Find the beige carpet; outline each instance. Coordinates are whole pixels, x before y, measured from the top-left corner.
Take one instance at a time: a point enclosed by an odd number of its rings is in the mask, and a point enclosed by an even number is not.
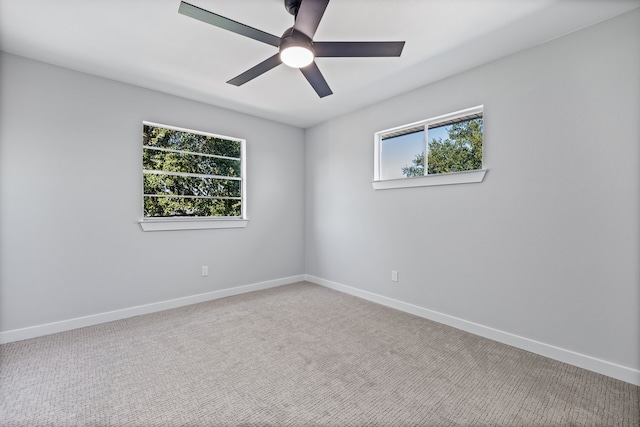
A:
[[[0,346],[0,426],[432,426],[639,426],[639,387],[484,339],[446,326],[307,283],[300,283]]]

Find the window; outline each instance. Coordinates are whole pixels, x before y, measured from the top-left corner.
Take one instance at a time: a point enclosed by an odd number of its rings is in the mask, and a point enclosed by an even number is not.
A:
[[[379,189],[481,182],[486,172],[482,167],[483,143],[483,105],[375,133],[375,159],[373,188]]]
[[[144,231],[175,229],[246,227],[245,178],[245,140],[147,122],[143,122],[142,166],[143,170],[143,218],[141,224]]]

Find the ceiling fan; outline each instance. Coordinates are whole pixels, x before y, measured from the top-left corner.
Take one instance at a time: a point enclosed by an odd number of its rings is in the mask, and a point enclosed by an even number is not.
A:
[[[294,26],[286,30],[281,37],[270,34],[182,1],[178,11],[182,14],[229,31],[242,35],[278,48],[279,52],[262,62],[230,80],[226,82],[239,87],[282,63],[300,69],[320,98],[333,94],[313,58],[322,57],[397,57],[401,55],[405,42],[316,42],[313,38],[328,4],[330,0],[284,0],[286,10],[295,17]]]

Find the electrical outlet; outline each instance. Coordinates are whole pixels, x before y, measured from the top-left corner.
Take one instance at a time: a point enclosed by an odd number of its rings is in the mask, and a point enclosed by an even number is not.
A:
[[[208,266],[202,266],[201,270],[201,274],[204,278],[204,276],[208,276]]]
[[[397,282],[398,280],[398,272],[396,271],[392,271],[391,273],[391,277],[392,281]]]

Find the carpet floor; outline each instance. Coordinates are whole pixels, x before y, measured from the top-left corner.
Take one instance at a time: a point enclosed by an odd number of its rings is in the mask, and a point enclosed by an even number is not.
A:
[[[0,345],[0,426],[366,426],[639,426],[639,387],[499,343],[434,322],[308,283],[298,283],[8,344]]]

